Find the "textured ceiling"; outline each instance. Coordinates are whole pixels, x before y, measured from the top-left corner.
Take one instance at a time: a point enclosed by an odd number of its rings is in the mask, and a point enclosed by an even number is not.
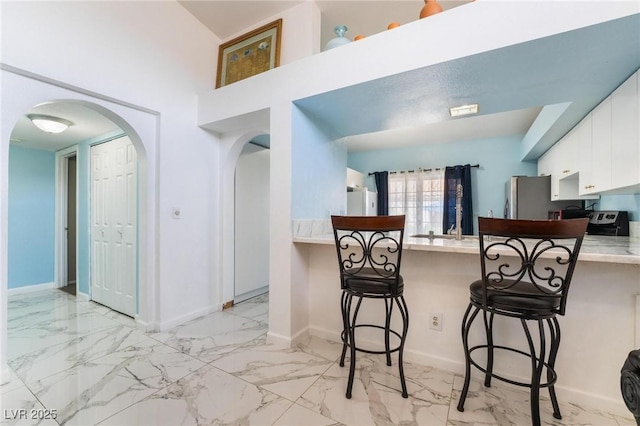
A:
[[[435,123],[454,122],[461,125],[464,119],[448,117],[448,108],[471,103],[480,104],[480,117],[564,102],[572,102],[567,112],[535,148],[532,159],[536,158],[561,137],[595,106],[640,67],[640,15],[636,15],[596,25],[423,68],[301,99],[296,104],[335,137],[363,145],[359,138],[370,138],[372,132],[386,132],[386,136],[393,136],[393,129],[400,132],[412,127],[425,126]],[[473,126],[460,138],[474,139]],[[519,116],[511,115],[504,118],[515,119]]]

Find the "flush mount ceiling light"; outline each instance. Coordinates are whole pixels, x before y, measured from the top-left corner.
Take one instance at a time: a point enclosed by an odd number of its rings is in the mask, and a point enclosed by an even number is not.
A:
[[[478,113],[479,108],[478,104],[470,104],[468,105],[464,105],[456,107],[449,108],[450,115],[451,117],[455,117],[474,114]]]
[[[64,119],[52,116],[37,114],[31,114],[26,116],[33,122],[33,124],[41,130],[48,133],[60,133],[64,131],[73,124],[72,122]]]

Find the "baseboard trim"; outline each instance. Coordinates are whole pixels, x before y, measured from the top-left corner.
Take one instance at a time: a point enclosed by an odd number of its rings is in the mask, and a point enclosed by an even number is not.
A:
[[[76,292],[76,298],[81,301],[86,302],[90,301],[91,299],[89,295],[89,294],[84,293],[77,291]]]
[[[206,307],[172,319],[165,321],[159,323],[159,331],[165,331],[196,318],[205,315],[215,312],[219,312],[222,308],[218,304],[214,304]]]
[[[135,321],[136,325],[138,329],[144,332],[150,332],[159,330],[157,323],[153,322],[149,322],[143,321],[139,319],[136,316]]]
[[[49,283],[44,283],[24,286],[20,287],[12,288],[7,290],[7,295],[11,296],[12,295],[28,293],[39,291],[47,289],[54,289],[55,287],[54,282],[47,282]]]
[[[276,333],[270,331],[268,332],[267,333],[267,343],[269,344],[278,345],[282,345],[287,347],[291,347],[291,343],[292,339]]]
[[[624,417],[629,417],[630,414],[621,397],[619,400],[584,392],[577,389],[557,384],[555,387],[560,402],[570,403],[574,403],[580,406],[586,406]],[[413,363],[432,367],[458,375],[464,376],[464,362],[440,357],[423,352],[407,349],[405,352],[405,360]],[[308,329],[309,335],[340,343],[341,341],[340,333],[330,330],[312,327]],[[383,349],[383,343],[372,341],[364,341],[363,343],[369,347]],[[491,385],[502,386],[505,388],[513,388],[513,387],[494,380]],[[480,379],[482,373],[478,371],[474,372],[472,368],[472,377]],[[509,377],[518,380],[527,380],[520,377]],[[507,377],[510,375],[496,371],[498,373]],[[543,395],[543,399],[547,398]]]
[[[274,344],[283,345],[287,347],[294,347],[301,343],[307,342],[310,336],[309,332],[309,328],[305,328],[297,333],[291,337],[287,337],[283,335],[269,331],[267,334],[267,343]]]

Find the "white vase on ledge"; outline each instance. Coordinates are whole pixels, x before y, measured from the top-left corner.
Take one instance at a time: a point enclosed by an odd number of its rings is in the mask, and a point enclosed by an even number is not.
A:
[[[347,44],[351,42],[351,40],[345,36],[348,29],[345,25],[339,25],[334,28],[334,32],[336,35],[336,37],[330,40],[326,45],[324,50],[328,50]]]

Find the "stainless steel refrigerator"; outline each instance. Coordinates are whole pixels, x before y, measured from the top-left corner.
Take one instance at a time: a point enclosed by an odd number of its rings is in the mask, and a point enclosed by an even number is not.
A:
[[[551,176],[535,176],[531,177],[523,176],[514,176],[507,181],[506,186],[506,200],[504,210],[504,218],[515,219],[537,219],[542,220],[550,218],[550,212],[556,211],[569,208],[582,207],[582,201],[578,200],[564,201],[551,201]]]
[[[347,215],[352,216],[377,216],[377,193],[375,192],[364,190],[366,191],[359,191],[347,192]]]

